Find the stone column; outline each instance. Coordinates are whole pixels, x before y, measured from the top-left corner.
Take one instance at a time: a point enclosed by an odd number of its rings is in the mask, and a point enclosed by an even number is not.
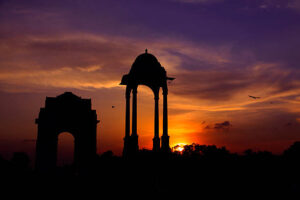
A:
[[[129,86],[127,86],[126,89],[126,95],[125,93],[126,101],[126,105],[125,122],[125,132],[124,143],[123,152],[123,156],[127,156],[130,146],[130,96],[131,90]]]
[[[138,143],[137,126],[137,86],[133,88],[133,93],[132,110],[132,126],[131,143],[131,149],[133,153],[138,151]]]
[[[125,118],[126,116],[125,127],[125,138],[130,136],[130,93],[131,91],[127,86],[126,91],[126,111]]]
[[[163,128],[162,145],[162,150],[165,151],[169,151],[170,149],[169,144],[168,127],[168,109],[167,100],[168,90],[165,86],[163,89]]]
[[[154,122],[155,122],[154,126],[154,130],[153,147],[153,151],[159,151],[160,147],[159,129],[159,93],[157,92],[155,92],[155,117]]]
[[[168,136],[168,112],[167,97],[168,94],[167,91],[164,91],[163,94],[163,136]]]
[[[133,90],[133,94],[132,109],[132,135],[135,136],[137,135],[137,90],[136,86]]]

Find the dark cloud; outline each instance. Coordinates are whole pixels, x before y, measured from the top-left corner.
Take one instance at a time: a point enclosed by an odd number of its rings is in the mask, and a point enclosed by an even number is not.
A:
[[[231,126],[232,128],[232,125],[229,121],[225,121],[221,123],[216,123],[213,125],[207,125],[203,128],[209,130],[215,130],[219,131],[220,130],[224,130],[228,131]]]
[[[214,129],[221,130],[228,130],[231,126],[232,128],[232,124],[228,121],[225,121],[221,123],[217,123],[214,125]]]

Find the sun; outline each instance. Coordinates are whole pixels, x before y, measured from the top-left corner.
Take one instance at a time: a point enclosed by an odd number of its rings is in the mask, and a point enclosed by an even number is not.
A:
[[[184,148],[184,146],[187,144],[180,143],[176,144],[176,145],[172,147],[173,152],[181,152],[179,153],[183,152]]]
[[[176,151],[182,152],[184,149],[184,148],[179,146],[179,147],[176,148]]]

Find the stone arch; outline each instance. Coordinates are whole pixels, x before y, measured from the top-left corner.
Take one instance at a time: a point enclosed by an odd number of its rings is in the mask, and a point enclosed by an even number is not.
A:
[[[74,166],[79,171],[86,171],[91,165],[96,156],[96,130],[98,121],[96,111],[91,109],[91,99],[83,99],[69,92],[63,94],[56,97],[46,97],[45,108],[40,108],[39,118],[35,120],[38,125],[38,133],[36,147],[36,171],[47,172],[54,170],[56,166],[57,154],[57,149],[58,135],[63,132],[70,132],[74,137]]]

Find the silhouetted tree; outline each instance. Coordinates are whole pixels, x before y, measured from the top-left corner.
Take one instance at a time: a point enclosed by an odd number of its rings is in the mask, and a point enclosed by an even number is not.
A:
[[[114,156],[112,151],[108,151],[104,152],[101,156],[101,158],[103,158],[108,159],[113,157]]]
[[[24,171],[29,169],[29,165],[30,161],[29,157],[26,153],[22,152],[16,152],[13,154],[12,161],[11,159],[12,164],[16,169],[20,170],[24,170]]]
[[[284,152],[284,156],[288,157],[289,158],[300,159],[300,141],[297,141],[286,150]]]
[[[243,152],[245,156],[252,156],[254,153],[252,149],[248,149]]]

